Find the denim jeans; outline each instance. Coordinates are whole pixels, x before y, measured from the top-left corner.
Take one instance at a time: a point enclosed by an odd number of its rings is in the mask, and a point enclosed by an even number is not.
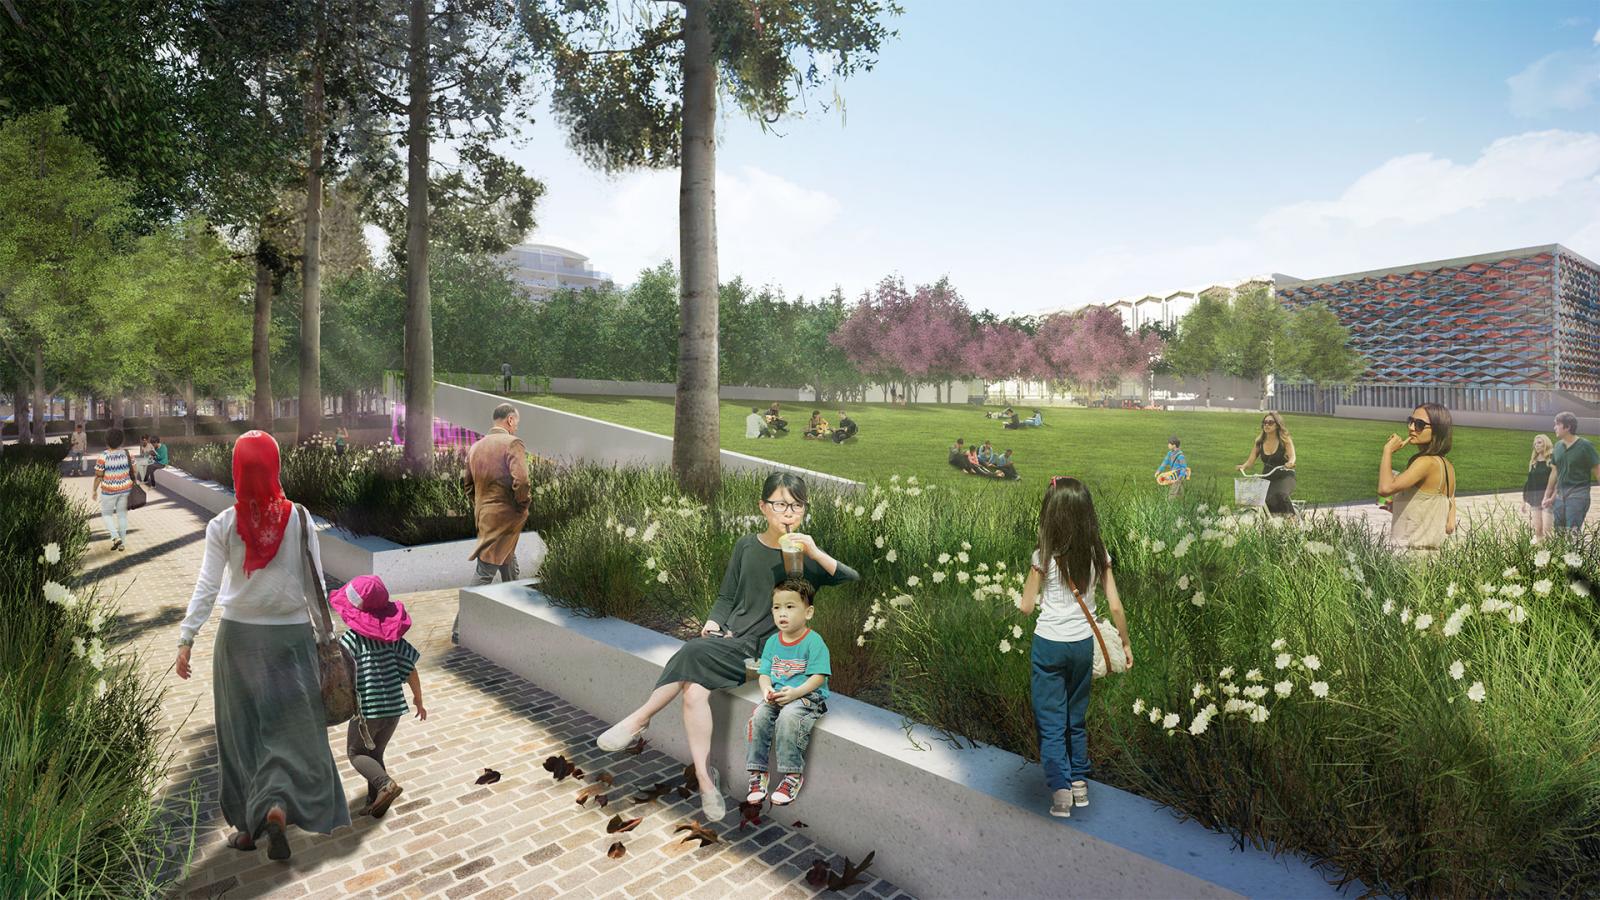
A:
[[[747,731],[748,744],[747,767],[749,771],[769,771],[769,755],[775,750],[777,760],[776,771],[780,774],[799,773],[803,771],[805,753],[814,724],[826,710],[825,702],[818,700],[814,692],[783,706],[770,702],[761,702],[752,714]]]
[[[1580,530],[1589,512],[1591,500],[1590,486],[1558,486],[1552,508],[1554,528]]]
[[[507,582],[517,580],[519,575],[517,559],[514,550],[504,564],[498,566],[481,560],[476,560],[475,576],[472,583],[475,587],[491,584],[497,572],[501,577],[501,582]],[[452,641],[459,644],[459,609],[452,627]]]
[[[1032,641],[1031,660],[1031,695],[1040,745],[1040,755],[1049,788],[1053,791],[1068,788],[1072,781],[1086,779],[1090,773],[1085,720],[1092,680],[1093,637],[1069,643],[1049,640],[1035,634]]]
[[[130,491],[114,494],[108,494],[102,491],[99,498],[103,521],[112,541],[125,540],[128,530],[127,521],[128,503]]]

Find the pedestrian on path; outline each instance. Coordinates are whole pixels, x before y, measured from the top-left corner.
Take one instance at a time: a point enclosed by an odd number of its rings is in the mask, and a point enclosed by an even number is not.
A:
[[[1578,420],[1574,413],[1564,411],[1555,416],[1556,441],[1552,456],[1552,468],[1542,505],[1553,512],[1553,528],[1572,533],[1580,532],[1589,511],[1592,485],[1600,479],[1600,453],[1589,440],[1577,436]]]
[[[1390,540],[1394,547],[1414,552],[1436,552],[1456,526],[1455,479],[1453,467],[1445,458],[1452,448],[1452,419],[1447,409],[1440,404],[1428,402],[1416,407],[1407,421],[1408,437],[1390,436],[1383,449],[1379,471],[1378,494],[1394,496]],[[1392,459],[1394,453],[1409,444],[1419,449],[1399,474],[1394,474]]]
[[[356,664],[356,687],[360,708],[374,744],[369,750],[361,736],[359,719],[350,719],[346,750],[353,767],[367,780],[367,794],[357,814],[381,818],[404,789],[388,774],[383,755],[401,719],[409,712],[401,686],[410,686],[418,720],[427,718],[419,677],[415,667],[420,654],[403,636],[413,624],[403,605],[391,600],[386,586],[378,576],[362,575],[329,594],[329,603],[348,626],[340,641],[350,652]]]
[[[768,526],[762,533],[742,536],[735,546],[717,597],[699,637],[686,641],[668,662],[647,701],[597,738],[597,747],[610,753],[626,748],[644,733],[652,717],[681,695],[689,749],[702,797],[702,811],[710,823],[720,820],[727,812],[718,774],[708,763],[713,731],[710,692],[738,687],[746,681],[746,660],[755,660],[768,638],[779,631],[772,612],[774,587],[791,577],[801,577],[817,588],[859,580],[857,572],[818,548],[810,536],[792,531],[804,522],[808,491],[803,477],[781,471],[767,477],[758,506]],[[791,575],[785,564],[796,569]]]
[[[1523,495],[1525,510],[1529,517],[1532,530],[1532,542],[1538,544],[1551,534],[1553,522],[1552,511],[1544,506],[1543,501],[1553,469],[1552,462],[1553,446],[1549,437],[1540,433],[1533,438],[1532,450]]]
[[[128,530],[127,517],[129,496],[134,485],[132,459],[126,450],[121,449],[123,430],[112,428],[106,435],[108,448],[96,459],[94,480],[90,496],[98,498],[104,524],[112,542],[111,550],[124,550]]]
[[[221,605],[221,620],[216,634],[212,672],[223,818],[234,829],[227,846],[252,851],[263,832],[269,838],[269,859],[288,859],[287,825],[324,835],[350,823],[349,809],[328,740],[317,655],[308,604],[321,593],[314,588],[308,562],[321,570],[320,549],[306,510],[288,501],[280,484],[280,447],[268,433],[252,430],[234,443],[233,468],[236,503],[211,519],[206,528],[204,559],[180,634],[175,670],[181,679],[189,679],[192,644],[216,605]]]
[[[70,452],[78,475],[84,474],[85,470],[84,458],[87,451],[87,436],[82,423],[77,423],[70,438]]]
[[[469,559],[476,560],[475,585],[487,585],[499,574],[503,583],[518,580],[517,543],[528,516],[531,499],[527,454],[524,444],[516,435],[521,417],[512,404],[503,402],[493,410],[494,427],[468,449],[466,476],[468,489],[473,495],[478,542]],[[459,610],[452,629],[452,641],[459,644]]]

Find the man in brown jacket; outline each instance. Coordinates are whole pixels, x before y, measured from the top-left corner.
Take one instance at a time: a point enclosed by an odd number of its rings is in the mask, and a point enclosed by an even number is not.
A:
[[[494,427],[468,449],[466,485],[473,494],[478,543],[469,559],[476,560],[475,586],[490,584],[497,572],[505,583],[518,578],[516,544],[528,516],[531,497],[526,451],[523,442],[516,435],[520,417],[512,403],[502,403],[493,410]],[[452,633],[452,640],[459,644],[459,612]]]

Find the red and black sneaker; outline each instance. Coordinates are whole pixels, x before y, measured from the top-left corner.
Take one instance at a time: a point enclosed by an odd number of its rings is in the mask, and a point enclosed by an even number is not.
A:
[[[769,778],[768,773],[763,771],[751,771],[749,781],[749,791],[746,802],[760,804],[766,797],[768,792]]]
[[[773,804],[780,806],[789,804],[796,798],[803,783],[803,776],[798,773],[790,773],[785,775],[780,784],[772,793],[771,798]]]

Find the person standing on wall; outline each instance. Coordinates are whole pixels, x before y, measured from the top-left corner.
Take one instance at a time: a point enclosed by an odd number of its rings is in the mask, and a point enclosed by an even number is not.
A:
[[[1557,438],[1552,456],[1552,467],[1542,504],[1553,512],[1553,527],[1559,531],[1577,532],[1581,530],[1590,508],[1592,484],[1600,480],[1600,453],[1590,441],[1577,436],[1578,420],[1574,413],[1565,411],[1556,415],[1554,425]]]
[[[503,402],[493,410],[494,425],[488,433],[472,445],[467,454],[466,487],[472,493],[479,542],[469,558],[477,561],[473,585],[487,585],[499,574],[503,583],[518,579],[516,552],[517,542],[528,516],[531,499],[527,454],[524,444],[516,435],[521,417],[512,404]],[[452,641],[459,644],[459,610],[452,631]]]

